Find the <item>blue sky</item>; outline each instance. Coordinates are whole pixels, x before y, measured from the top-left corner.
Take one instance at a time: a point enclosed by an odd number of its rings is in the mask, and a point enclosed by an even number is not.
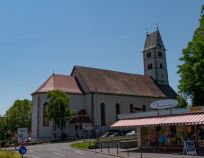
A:
[[[203,0],[154,0],[73,0],[21,0],[15,1],[9,0],[7,1],[0,1],[0,100],[0,114],[4,114],[7,109],[11,106],[16,99],[31,99],[31,93],[39,87],[53,72],[63,74],[70,74],[74,65],[87,66],[139,74],[143,74],[143,67],[142,50],[143,50],[146,31],[151,32],[156,30],[155,23],[159,23],[159,27],[167,53],[167,61],[170,85],[177,91],[179,77],[177,73],[177,67],[182,50],[192,38],[193,33],[198,26],[201,6],[204,2]]]

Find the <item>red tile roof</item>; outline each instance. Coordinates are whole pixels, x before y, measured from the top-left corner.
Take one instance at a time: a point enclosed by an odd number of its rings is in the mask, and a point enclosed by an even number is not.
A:
[[[38,93],[42,93],[47,92],[53,90],[60,90],[67,93],[78,94],[83,94],[75,78],[76,77],[65,75],[54,74],[52,75],[31,95]]]
[[[72,75],[74,75],[73,72],[76,71],[84,82],[88,88],[90,92],[102,93],[107,94],[113,94],[126,95],[135,96],[152,97],[163,98],[167,98],[167,96],[161,91],[150,77],[145,75],[132,74],[128,73],[100,69],[92,68],[87,67],[75,66],[72,72]]]

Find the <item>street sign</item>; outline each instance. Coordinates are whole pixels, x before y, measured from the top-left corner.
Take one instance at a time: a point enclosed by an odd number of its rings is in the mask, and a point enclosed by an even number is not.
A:
[[[27,152],[27,150],[25,146],[21,146],[18,151],[19,151],[20,154],[23,155]]]
[[[100,125],[96,125],[96,131],[99,131],[100,129]]]
[[[18,136],[18,140],[19,142],[28,141],[28,128],[18,128],[17,130]]]
[[[197,156],[196,148],[195,147],[194,141],[184,141],[184,150],[186,151],[186,155],[193,156]]]

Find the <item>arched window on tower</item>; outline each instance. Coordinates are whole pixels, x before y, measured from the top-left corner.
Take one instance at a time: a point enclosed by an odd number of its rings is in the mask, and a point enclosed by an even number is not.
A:
[[[148,52],[146,55],[147,58],[151,58],[151,52]]]
[[[105,126],[106,125],[105,114],[105,104],[103,103],[102,102],[100,106],[101,114],[101,126]]]
[[[158,53],[158,57],[162,57],[162,52],[160,50]]]
[[[148,64],[148,70],[151,69],[152,69],[152,64]]]
[[[43,126],[49,126],[49,120],[47,112],[46,108],[47,110],[48,103],[44,103],[43,108]]]
[[[163,66],[160,62],[160,69],[163,69]]]
[[[118,114],[120,114],[120,104],[117,103],[116,106],[116,120],[118,120]]]

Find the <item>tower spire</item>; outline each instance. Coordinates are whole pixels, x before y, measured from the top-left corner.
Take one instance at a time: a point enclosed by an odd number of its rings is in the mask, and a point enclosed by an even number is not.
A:
[[[156,25],[157,32],[159,29],[159,23],[158,22],[154,25]]]
[[[157,27],[157,31],[150,33],[148,33],[148,36],[146,36],[145,44],[143,52],[144,68],[144,74],[152,77],[152,78],[156,83],[161,84],[167,85],[169,84],[168,80],[168,76],[166,60],[166,51],[158,28],[158,24],[159,23],[155,24]]]

